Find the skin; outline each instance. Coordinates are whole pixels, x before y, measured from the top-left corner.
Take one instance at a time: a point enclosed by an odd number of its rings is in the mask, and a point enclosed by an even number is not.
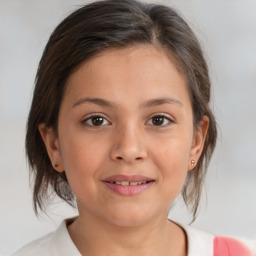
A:
[[[194,131],[192,109],[184,76],[178,72],[174,64],[164,51],[152,45],[137,45],[123,49],[108,49],[82,64],[69,78],[66,91],[60,109],[57,136],[51,127],[46,127],[44,123],[39,126],[39,130],[45,143],[52,164],[59,163],[58,171],[65,171],[70,185],[77,198],[79,216],[68,228],[72,239],[81,253],[88,255],[166,255],[183,256],[187,254],[186,243],[186,236],[182,228],[173,222],[167,220],[170,205],[179,193],[184,183],[188,171],[192,169],[191,160],[197,161],[201,154],[208,125],[208,120],[205,116],[199,128]],[[109,189],[101,180],[116,174],[132,175],[137,174],[149,177],[155,181],[148,189],[135,196],[122,196]],[[92,114],[103,117],[103,124],[94,127],[90,118]],[[99,101],[85,101],[89,98],[99,98],[107,101],[107,105]],[[161,125],[155,125],[156,116],[163,116]]]

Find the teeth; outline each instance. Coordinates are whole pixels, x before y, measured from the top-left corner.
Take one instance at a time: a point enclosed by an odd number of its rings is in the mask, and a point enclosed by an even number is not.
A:
[[[130,182],[131,187],[132,186],[139,185],[142,183],[140,182]]]
[[[129,182],[127,181],[122,181],[120,182],[122,186],[128,186],[129,184]]]
[[[121,185],[124,186],[129,186],[127,185],[134,186],[144,184],[148,183],[147,182],[147,181],[132,182],[126,181],[110,181],[110,183],[115,184]]]
[[[138,182],[130,182],[130,185],[133,186],[138,185],[145,184],[148,182],[146,181],[142,181]]]

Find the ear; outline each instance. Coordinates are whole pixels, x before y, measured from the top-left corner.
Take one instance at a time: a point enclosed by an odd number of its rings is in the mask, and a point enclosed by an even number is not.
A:
[[[38,127],[38,129],[43,140],[51,162],[54,169],[59,172],[62,172],[64,168],[63,167],[60,151],[59,142],[59,140],[57,136],[55,131],[54,131],[53,127],[47,127],[45,123],[41,123]]]
[[[188,165],[188,170],[192,170],[196,165],[200,157],[204,147],[204,144],[208,129],[209,125],[209,119],[207,116],[203,116],[202,120],[201,120],[200,124],[197,128],[197,129],[194,133],[194,135],[191,149],[190,153],[190,157]]]

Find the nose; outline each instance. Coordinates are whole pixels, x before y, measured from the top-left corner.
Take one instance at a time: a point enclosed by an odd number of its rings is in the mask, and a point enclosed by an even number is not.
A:
[[[147,153],[145,139],[143,135],[139,130],[134,127],[123,127],[123,128],[116,131],[113,145],[111,152],[111,156],[112,160],[119,162],[129,163],[131,164],[132,163],[139,162],[146,159],[147,157]]]

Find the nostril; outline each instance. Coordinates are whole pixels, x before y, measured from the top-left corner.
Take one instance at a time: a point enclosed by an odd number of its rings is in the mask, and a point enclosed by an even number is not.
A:
[[[116,157],[117,160],[123,160],[124,158],[120,156]],[[141,160],[143,158],[141,157],[136,157],[135,160]]]

